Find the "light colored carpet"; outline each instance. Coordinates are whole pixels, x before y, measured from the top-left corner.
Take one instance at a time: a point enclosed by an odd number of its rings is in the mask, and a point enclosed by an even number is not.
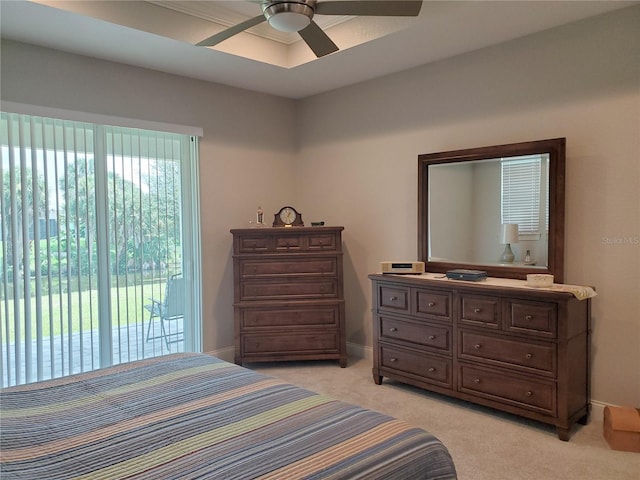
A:
[[[371,372],[371,360],[350,358],[347,368],[341,369],[336,362],[295,362],[252,364],[247,367],[266,374],[283,379],[288,382],[340,400],[397,417],[431,432],[447,446],[453,458],[461,480],[561,480],[640,480],[640,454],[610,450],[602,435],[602,418],[592,418],[587,426],[578,425],[574,428],[569,442],[559,441],[553,427],[432,393],[385,379],[382,386],[375,385]]]

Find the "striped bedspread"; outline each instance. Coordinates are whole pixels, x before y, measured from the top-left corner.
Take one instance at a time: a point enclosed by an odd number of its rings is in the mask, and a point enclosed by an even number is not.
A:
[[[396,419],[332,399],[204,354],[174,354],[65,378],[8,388],[1,391],[1,475],[2,480],[17,479],[41,480],[50,479],[295,479],[444,479],[455,478],[455,469],[446,447],[431,434]]]

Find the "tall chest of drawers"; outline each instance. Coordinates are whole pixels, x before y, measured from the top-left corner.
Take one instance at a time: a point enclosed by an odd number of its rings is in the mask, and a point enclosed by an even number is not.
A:
[[[342,367],[346,366],[347,360],[344,318],[344,307],[341,227],[309,227],[232,229],[233,241],[235,350],[235,363],[240,364],[248,362],[337,359]]]
[[[443,394],[554,425],[561,440],[568,440],[571,427],[577,422],[586,423],[590,412],[589,387],[590,299],[579,300],[570,292],[496,286],[479,283],[436,279],[434,275],[414,276],[373,274],[368,277],[372,280],[374,361],[373,368],[374,381],[378,384],[386,377]]]

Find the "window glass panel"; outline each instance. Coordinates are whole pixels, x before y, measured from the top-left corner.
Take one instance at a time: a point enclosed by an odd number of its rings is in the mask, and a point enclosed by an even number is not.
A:
[[[529,156],[513,157],[508,160],[503,160],[501,165],[502,175],[501,219],[503,224],[517,224],[520,236],[533,235],[539,235],[548,228],[548,206],[545,202],[541,202],[541,192],[541,179],[544,173],[546,177],[546,162],[543,169],[543,158],[547,155],[533,155]],[[546,192],[546,184],[543,192]]]
[[[193,175],[184,175],[196,167],[197,156],[196,139],[183,135],[97,125],[7,113],[2,113],[0,128],[1,165],[0,200],[0,358],[3,385],[11,385],[71,374],[132,360],[197,348],[199,277],[183,270],[183,266],[199,259],[199,251],[182,239],[197,236],[197,215],[183,213],[197,211],[197,201],[186,210],[184,200],[198,197]]]

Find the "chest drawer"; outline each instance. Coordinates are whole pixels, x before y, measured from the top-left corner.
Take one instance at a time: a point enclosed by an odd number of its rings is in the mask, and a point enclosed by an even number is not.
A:
[[[341,240],[342,227],[325,227],[317,229],[310,229],[302,227],[294,228],[272,228],[232,230],[234,234],[234,254],[256,254],[307,253],[320,252],[341,254],[342,249]]]
[[[409,374],[432,383],[447,387],[452,387],[452,382],[451,361],[446,359],[435,356],[422,353],[416,353],[410,350],[406,350],[400,347],[392,347],[385,345],[380,345],[380,355],[382,367],[399,371],[403,373]]]
[[[462,295],[460,298],[460,323],[497,329],[500,328],[500,298],[472,295]]]
[[[419,323],[413,323],[389,317],[380,316],[379,322],[380,328],[379,335],[381,339],[405,341],[424,346],[445,352],[451,352],[450,332],[450,328]]]
[[[276,251],[282,251],[291,252],[304,249],[304,237],[301,235],[290,234],[288,235],[277,235],[273,237],[274,243],[274,247]]]
[[[556,377],[556,344],[539,344],[507,338],[502,338],[461,330],[459,344],[459,358],[501,365],[532,373],[541,373],[552,377]]]
[[[451,321],[451,309],[452,301],[450,293],[442,292],[433,290],[415,289],[415,311],[416,315],[424,316],[442,320]]]
[[[287,332],[286,334],[268,333],[263,334],[257,333],[247,333],[242,336],[242,344],[244,354],[249,355],[261,354],[266,355],[272,354],[287,353],[293,355],[297,353],[303,354],[316,353],[334,353],[338,351],[338,332],[335,329],[315,332]]]
[[[329,257],[305,258],[245,259],[238,260],[239,264],[240,275],[244,278],[253,277],[268,277],[292,275],[324,275],[333,276],[337,275],[338,259],[334,256]]]
[[[330,232],[319,232],[310,234],[302,234],[298,235],[289,233],[275,236],[274,239],[275,252],[289,252],[302,251],[311,252],[315,251],[330,252],[335,252],[339,251],[341,246],[338,234]]]
[[[385,309],[408,314],[410,310],[410,305],[409,301],[410,297],[408,288],[399,287],[387,285],[382,285],[379,287],[378,298],[378,307],[381,309]]]
[[[271,238],[263,235],[247,235],[243,236],[237,236],[234,240],[234,246],[237,253],[257,253],[266,252],[271,249]]]
[[[256,329],[276,327],[329,326],[338,326],[340,315],[340,305],[297,305],[291,307],[257,308],[242,308],[238,310],[240,317],[240,324],[243,329]]]
[[[315,233],[307,236],[307,245],[308,250],[313,251],[336,251],[340,250],[340,245],[339,238],[336,234],[332,233]]]
[[[308,299],[331,298],[338,298],[339,294],[338,278],[298,278],[288,280],[284,278],[278,281],[269,281],[249,280],[240,282],[239,288],[240,292],[240,301],[275,300],[291,300]]]
[[[524,407],[545,414],[556,415],[556,388],[554,382],[530,379],[523,376],[512,376],[498,370],[487,370],[470,366],[460,365],[459,386],[460,391],[477,395],[482,397],[520,407]]]
[[[506,329],[513,332],[524,333],[531,335],[552,338],[557,338],[557,307],[556,303],[537,302],[517,300],[507,302],[507,310]]]

